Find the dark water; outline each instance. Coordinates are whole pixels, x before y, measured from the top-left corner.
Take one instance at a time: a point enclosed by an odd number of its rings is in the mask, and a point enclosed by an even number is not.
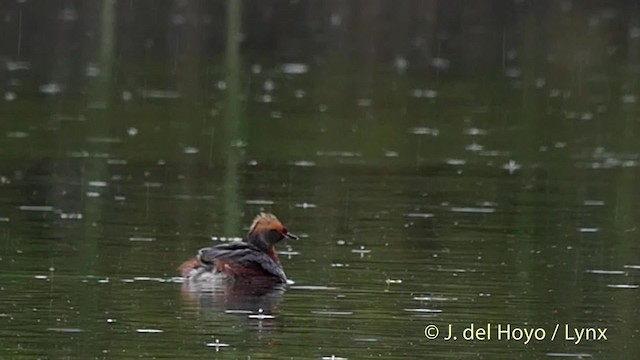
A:
[[[8,1],[2,4],[0,159],[0,359],[183,358],[200,356],[236,359],[485,358],[567,358],[636,359],[640,353],[640,246],[638,242],[640,161],[639,126],[640,13],[636,2],[423,1],[319,2],[224,2],[172,1],[34,2]],[[193,288],[177,279],[176,267],[200,248],[243,235],[255,213],[273,211],[302,240],[279,245],[280,257],[293,285],[256,294],[245,288],[228,286]],[[437,325],[440,334],[431,341],[424,334],[426,326]],[[450,325],[457,340],[445,340]]]

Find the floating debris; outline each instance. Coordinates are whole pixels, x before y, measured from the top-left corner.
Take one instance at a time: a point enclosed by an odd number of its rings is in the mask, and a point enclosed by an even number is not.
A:
[[[90,181],[88,182],[89,186],[100,187],[105,187],[107,186],[107,182],[103,181]]]
[[[144,328],[136,329],[136,331],[139,333],[163,333],[164,331],[165,330],[156,329]]]
[[[464,130],[464,134],[467,135],[475,136],[486,135],[488,132],[486,130],[477,128],[467,128],[465,129]]]
[[[578,231],[582,233],[595,233],[599,231],[599,228],[579,228]]]

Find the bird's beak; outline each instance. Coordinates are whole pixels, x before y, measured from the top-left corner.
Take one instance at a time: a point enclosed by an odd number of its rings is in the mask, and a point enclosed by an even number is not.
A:
[[[288,232],[283,232],[282,235],[287,238],[293,240],[297,240],[299,239],[298,236],[295,235],[287,231]]]

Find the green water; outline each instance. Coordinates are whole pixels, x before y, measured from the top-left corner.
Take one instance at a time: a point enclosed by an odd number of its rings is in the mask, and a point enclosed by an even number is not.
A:
[[[110,1],[81,3],[15,1],[0,6],[6,15],[3,27],[0,118],[0,359],[222,358],[235,359],[487,358],[574,358],[635,359],[640,353],[640,247],[638,243],[640,165],[637,50],[640,45],[634,2],[605,2],[595,7],[573,2],[493,2],[373,1],[367,4],[309,3],[188,2]],[[295,284],[258,294],[240,286],[192,287],[177,278],[177,266],[199,249],[245,233],[252,218],[261,211],[274,212],[300,240],[283,242],[278,248],[285,271]],[[435,340],[424,336],[429,324],[440,329]]]

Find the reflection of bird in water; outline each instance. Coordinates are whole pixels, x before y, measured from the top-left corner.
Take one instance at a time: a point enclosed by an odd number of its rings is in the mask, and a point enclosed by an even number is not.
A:
[[[185,280],[182,289],[183,298],[189,303],[201,307],[206,306],[219,307],[228,312],[234,311],[251,313],[270,314],[281,299],[288,281],[273,246],[284,238],[296,239],[273,214],[260,213],[253,221],[244,242],[233,242],[200,249],[197,256],[186,261],[178,268]]]
[[[279,283],[274,283],[273,281],[261,282],[231,282],[222,277],[205,282],[201,281],[197,282],[187,281],[183,284],[181,289],[182,297],[185,303],[200,308],[209,308],[218,309],[229,313],[254,314],[271,314],[277,306],[286,290],[286,285]]]
[[[286,237],[294,240],[298,237],[291,234],[273,214],[260,213],[254,220],[246,236],[246,242],[234,242],[200,249],[197,256],[184,262],[178,269],[189,282],[209,281],[212,274],[219,273],[225,274],[227,278],[236,282],[265,282],[269,279],[275,283],[286,283],[287,279],[276,253],[274,245]]]

